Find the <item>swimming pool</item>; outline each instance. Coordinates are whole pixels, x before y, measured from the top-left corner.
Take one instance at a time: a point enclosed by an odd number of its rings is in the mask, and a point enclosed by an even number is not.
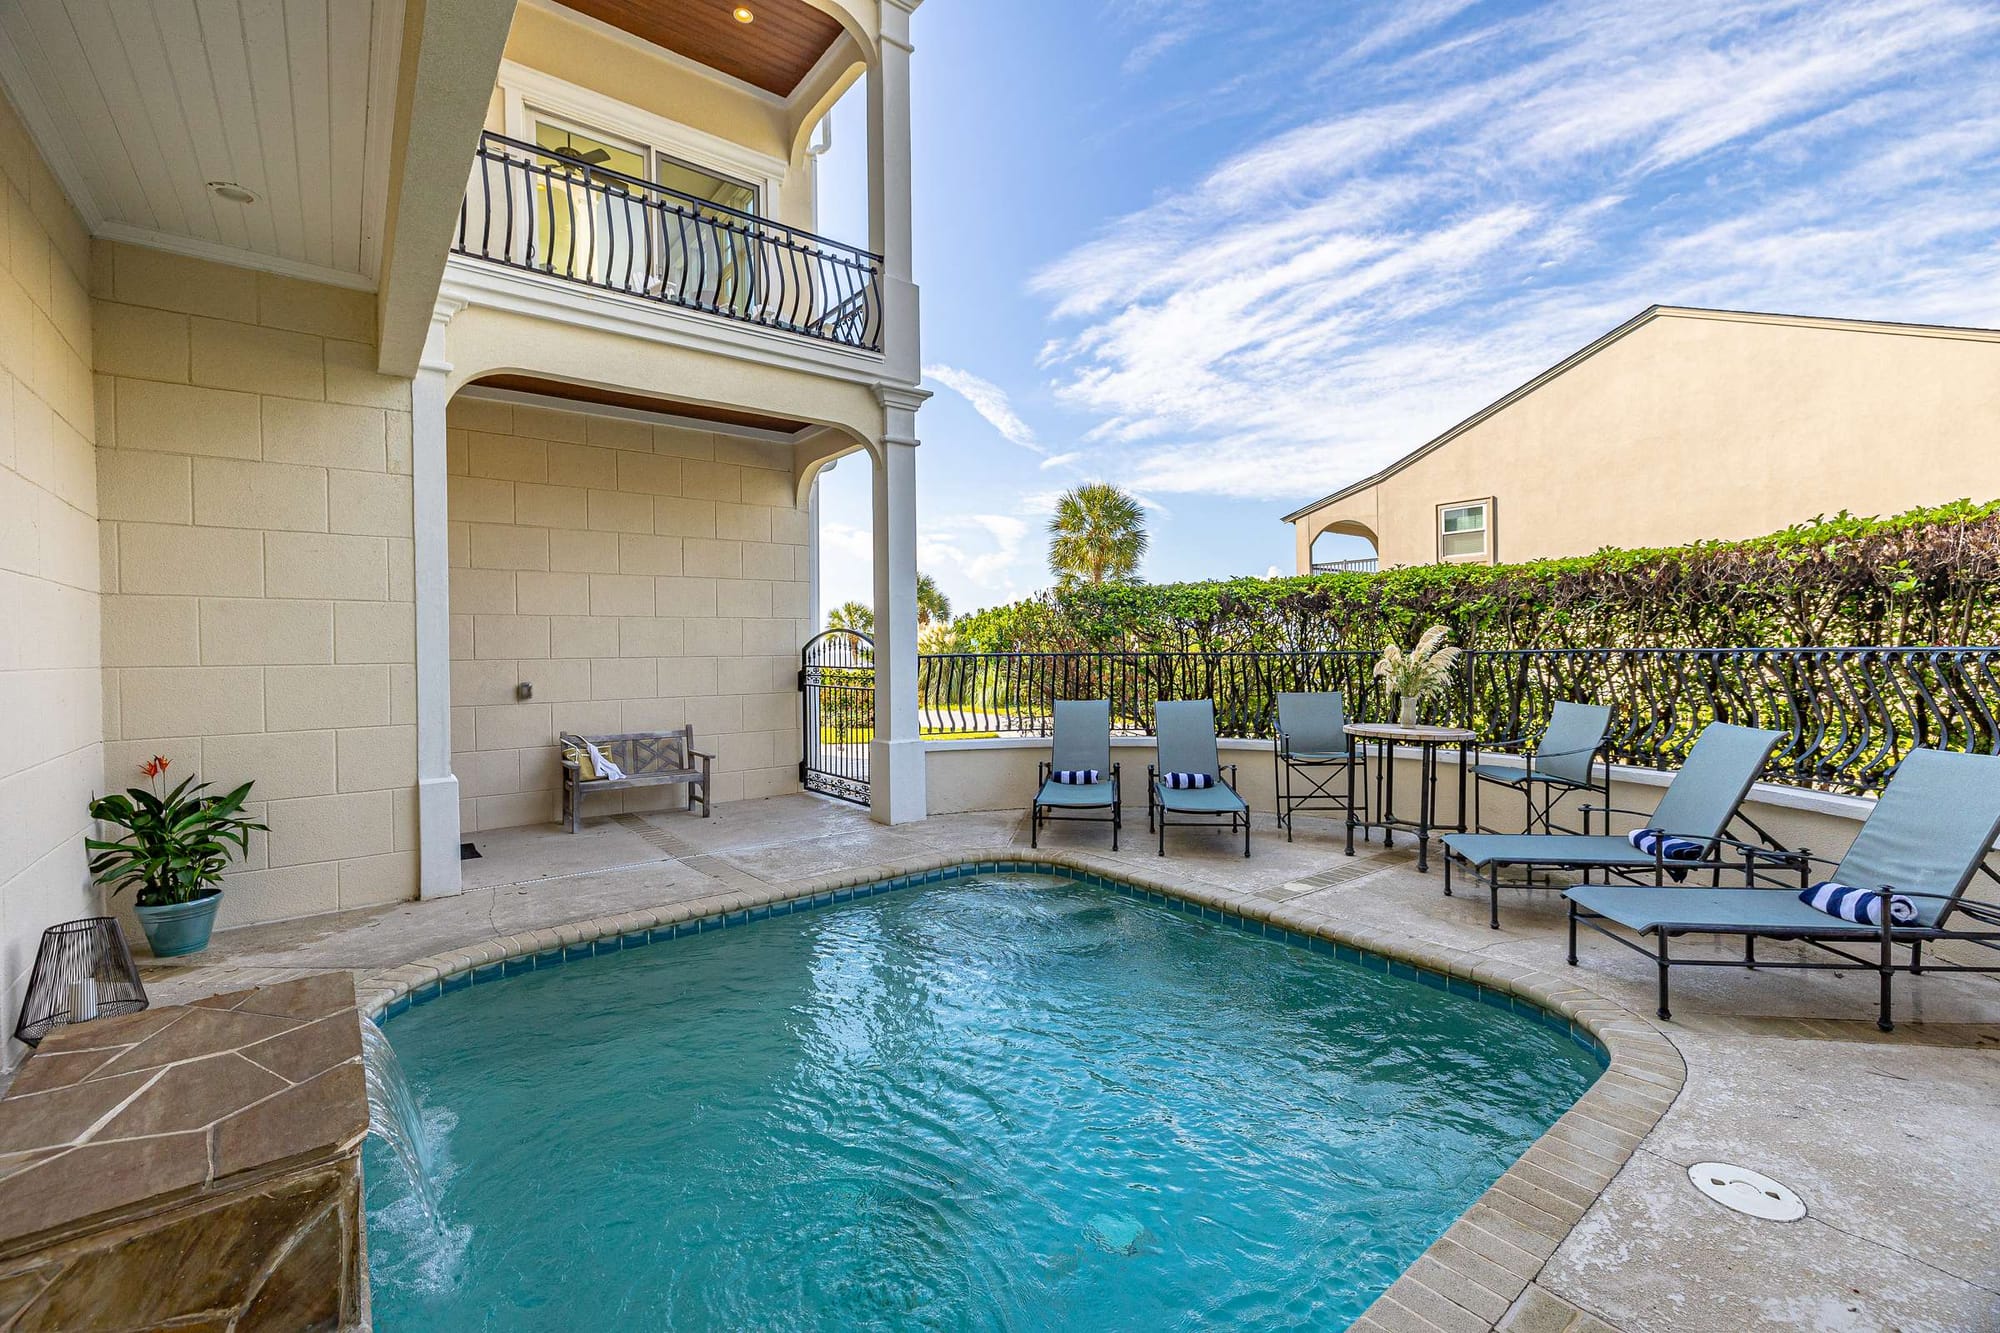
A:
[[[1345,1326],[1594,1081],[1603,1058],[1563,1025],[1448,990],[1408,968],[1265,937],[1159,899],[1040,875],[1000,873],[862,898],[466,989],[396,1015],[387,1030],[426,1107],[444,1229],[428,1229],[376,1142],[367,1149],[370,1273],[378,1328],[983,1329]]]

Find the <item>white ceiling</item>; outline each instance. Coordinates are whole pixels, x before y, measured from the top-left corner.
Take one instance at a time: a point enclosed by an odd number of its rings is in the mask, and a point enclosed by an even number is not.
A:
[[[0,0],[0,79],[94,234],[352,286],[373,287],[379,265],[403,0]],[[213,180],[235,181],[259,196],[249,205],[225,202],[206,188]]]

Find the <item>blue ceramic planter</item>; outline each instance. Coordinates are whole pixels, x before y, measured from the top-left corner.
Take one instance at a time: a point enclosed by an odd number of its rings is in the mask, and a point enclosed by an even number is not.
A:
[[[208,946],[222,894],[220,890],[213,890],[204,896],[187,903],[157,906],[135,906],[135,910],[155,957],[174,957],[201,951]]]

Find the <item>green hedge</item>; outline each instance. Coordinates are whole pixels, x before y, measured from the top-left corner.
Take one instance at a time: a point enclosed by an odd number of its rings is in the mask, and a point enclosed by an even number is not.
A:
[[[1445,623],[1460,646],[1488,649],[1604,646],[1647,647],[2000,644],[2000,502],[1960,502],[1881,519],[1836,515],[1749,540],[1650,550],[1607,550],[1588,556],[1493,566],[1432,565],[1359,573],[1056,590],[963,617],[952,625],[959,652],[1126,650],[1179,651],[1376,649],[1391,640],[1407,643],[1431,623]]]

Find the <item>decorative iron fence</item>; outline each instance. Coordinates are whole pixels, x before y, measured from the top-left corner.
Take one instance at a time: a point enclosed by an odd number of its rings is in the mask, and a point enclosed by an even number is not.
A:
[[[803,749],[799,769],[800,783],[807,789],[865,805],[870,797],[869,744],[873,738],[875,711],[873,638],[856,630],[836,629],[817,634],[802,650],[798,683],[801,696]]]
[[[1709,720],[1771,727],[1786,733],[1765,780],[1806,787],[1862,794],[1879,791],[1903,756],[1919,746],[2000,754],[2000,648],[1575,649],[1468,653],[1464,712],[1485,736],[1535,735],[1557,698],[1606,704],[1615,710],[1608,750],[1613,761],[1657,769],[1677,766]]]
[[[1678,765],[1703,725],[1716,720],[1773,727],[1788,734],[1767,776],[1768,781],[1858,794],[1878,791],[1902,756],[1920,745],[2000,754],[2000,648],[1907,648],[1589,649],[1469,652],[1465,655],[1459,698],[1436,708],[1493,739],[1537,735],[1558,698],[1611,705],[1615,714],[1609,753],[1615,762],[1662,768]],[[1047,735],[1055,699],[1110,698],[1115,730],[1127,735],[1148,733],[1155,700],[1213,698],[1220,734],[1243,737],[1269,736],[1275,696],[1280,691],[1342,690],[1352,717],[1385,718],[1391,706],[1372,678],[1375,653],[1114,653],[925,655],[919,659],[920,706],[926,728]]]
[[[882,350],[881,258],[867,251],[488,131],[481,135],[452,250],[512,267],[863,350]]]

